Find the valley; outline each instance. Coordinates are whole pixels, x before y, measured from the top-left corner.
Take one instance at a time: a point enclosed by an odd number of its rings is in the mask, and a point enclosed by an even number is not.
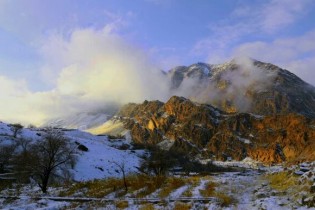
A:
[[[88,209],[92,208],[109,209],[177,209],[311,209],[315,209],[315,137],[314,104],[315,88],[289,72],[273,65],[253,60],[245,69],[234,60],[224,64],[214,65],[200,63],[185,67],[176,67],[164,76],[174,83],[171,88],[173,95],[165,102],[157,100],[146,100],[141,103],[128,103],[120,106],[112,104],[99,111],[84,112],[62,118],[50,119],[39,127],[0,122],[0,209]],[[231,75],[251,80],[240,87],[240,83],[230,80]],[[180,94],[188,81],[194,81],[189,91],[184,91],[184,97]],[[258,80],[250,77],[258,72],[265,75]],[[219,94],[220,98],[214,97],[211,91]]]

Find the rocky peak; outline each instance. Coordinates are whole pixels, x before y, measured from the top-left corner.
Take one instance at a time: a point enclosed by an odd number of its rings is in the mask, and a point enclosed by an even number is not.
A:
[[[235,59],[231,61],[223,64],[213,65],[202,63],[198,63],[187,67],[183,66],[172,69],[167,75],[171,78],[172,84],[173,94],[183,96],[197,102],[211,104],[224,111],[232,113],[239,112],[248,112],[262,115],[296,113],[304,115],[308,117],[315,118],[315,88],[308,84],[292,73],[286,70],[269,63],[264,63],[253,59],[242,61],[238,61]]]
[[[172,96],[166,103],[155,101],[151,102],[147,101],[141,104],[131,104],[126,106],[118,113],[125,128],[131,131],[130,133],[134,142],[144,144],[163,144],[168,141],[171,150],[181,150],[194,157],[202,155],[205,158],[225,159],[230,157],[236,160],[241,160],[247,157],[267,163],[277,163],[285,161],[297,162],[315,159],[315,121],[302,115],[293,114],[282,115],[260,116],[246,113],[230,114],[219,110],[209,105],[195,103],[183,97]]]

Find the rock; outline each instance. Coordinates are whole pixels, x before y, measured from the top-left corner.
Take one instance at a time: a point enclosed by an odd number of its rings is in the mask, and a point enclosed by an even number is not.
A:
[[[308,139],[315,139],[315,130],[308,125],[315,124],[315,120],[311,120],[301,115],[294,114],[280,115],[272,115],[263,117],[245,113],[233,114],[229,114],[218,109],[210,105],[202,104],[198,104],[182,97],[173,96],[165,103],[158,101],[146,101],[141,104],[130,104],[123,107],[117,115],[122,122],[125,128],[129,130],[133,141],[139,144],[158,144],[166,139],[174,143],[169,150],[180,150],[192,156],[200,155],[204,158],[215,157],[219,160],[225,160],[229,157],[235,160],[242,160],[247,157],[265,163],[280,163],[288,159],[292,160],[297,159],[304,161],[311,159],[315,159],[315,154],[312,148],[315,148],[315,141],[308,141]],[[246,144],[242,139],[246,139],[250,140],[250,144]],[[302,167],[304,171],[309,168]]]
[[[287,194],[285,191],[272,191],[271,194],[273,196],[283,196]]]
[[[261,186],[264,187],[268,186],[268,183],[264,182],[266,183],[262,183]]]
[[[304,172],[299,170],[300,171],[296,171],[294,172],[295,174],[300,176],[304,174]]]
[[[78,146],[79,151],[80,150],[86,152],[88,151],[88,149],[85,145],[81,144]]]
[[[312,165],[311,164],[307,163],[302,163],[301,162],[300,167],[304,168],[308,168]]]
[[[267,193],[263,192],[259,192],[255,195],[257,196],[255,197],[259,199],[268,197]]]
[[[305,172],[311,171],[310,170],[310,168],[302,167],[300,167],[300,171]]]

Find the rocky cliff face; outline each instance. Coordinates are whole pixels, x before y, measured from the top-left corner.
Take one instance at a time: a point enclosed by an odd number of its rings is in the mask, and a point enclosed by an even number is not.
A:
[[[142,104],[130,104],[123,107],[116,117],[116,120],[122,121],[125,127],[130,130],[131,136],[134,142],[145,144],[157,144],[168,149],[182,150],[192,156],[200,155],[206,158],[214,158],[223,160],[229,157],[238,160],[248,157],[267,163],[277,163],[285,161],[293,161],[297,162],[306,160],[315,159],[315,121],[302,115],[295,114],[264,116],[243,113],[231,114],[222,111],[210,105],[198,104],[182,97],[178,97],[174,96],[165,103],[157,101],[146,101]]]
[[[237,59],[230,62],[218,65],[211,65],[203,63],[198,63],[187,67],[183,66],[177,67],[169,71],[168,76],[172,82],[173,95],[178,95],[183,96],[197,102],[211,104],[229,113],[242,112],[247,112],[264,115],[277,114],[298,113],[311,118],[315,118],[315,88],[288,71],[271,64],[253,60],[238,61]]]

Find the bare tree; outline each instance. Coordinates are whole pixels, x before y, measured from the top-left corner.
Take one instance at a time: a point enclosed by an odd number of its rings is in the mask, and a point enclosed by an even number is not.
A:
[[[16,138],[18,134],[20,134],[22,132],[23,126],[21,124],[17,123],[15,124],[11,124],[11,130],[13,133],[13,137]]]
[[[128,187],[126,179],[126,172],[125,161],[118,162],[114,161],[111,161],[111,163],[112,163],[118,167],[120,172],[122,173],[123,177],[124,184],[125,190],[126,193],[128,191]]]
[[[27,152],[23,153],[23,151],[16,159],[16,168],[21,171],[26,171],[32,178],[36,180],[43,193],[47,193],[47,188],[50,181],[53,176],[62,174],[62,171],[67,170],[75,165],[75,160],[75,147],[71,147],[69,140],[65,137],[61,131],[53,128],[46,129],[46,134],[43,139],[38,141],[30,146],[30,148]]]
[[[16,140],[16,145],[17,147],[20,146],[22,150],[22,152],[27,152],[29,148],[32,141],[31,139],[25,138],[20,138]]]
[[[5,145],[7,146],[1,145],[0,148],[0,172],[5,172],[10,164],[11,159],[13,156],[14,152],[16,148],[16,145],[12,144],[13,145]]]
[[[149,175],[163,176],[167,174],[170,168],[174,166],[175,162],[175,160],[170,153],[170,152],[162,150],[156,147],[150,149],[150,153],[151,152],[149,156],[145,156],[140,165],[141,166],[137,169],[142,173]]]

